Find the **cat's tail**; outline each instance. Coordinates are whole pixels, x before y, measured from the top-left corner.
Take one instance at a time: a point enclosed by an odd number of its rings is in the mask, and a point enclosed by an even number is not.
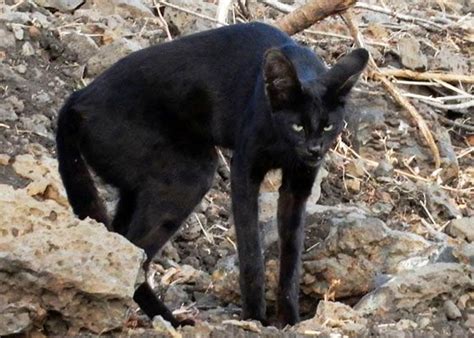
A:
[[[81,118],[78,112],[74,111],[74,93],[68,100],[59,112],[57,133],[56,137],[57,147],[57,153],[59,165],[59,172],[66,190],[69,201],[75,214],[81,219],[88,217],[92,218],[107,225],[107,215],[106,210],[99,196],[93,180],[80,151],[79,141],[81,124]]]

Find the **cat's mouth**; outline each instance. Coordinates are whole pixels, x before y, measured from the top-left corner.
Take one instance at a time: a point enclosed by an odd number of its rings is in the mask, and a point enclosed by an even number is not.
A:
[[[309,152],[305,151],[297,150],[297,152],[302,162],[311,167],[316,167],[320,165],[323,160],[324,156],[319,154],[315,155],[316,154],[310,154]]]

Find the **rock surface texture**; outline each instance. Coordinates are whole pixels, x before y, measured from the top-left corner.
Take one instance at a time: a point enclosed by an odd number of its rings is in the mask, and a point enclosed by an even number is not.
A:
[[[66,332],[53,332],[57,334],[78,333],[82,328],[98,334],[118,327],[123,324],[127,310],[132,303],[132,298],[136,285],[143,280],[141,265],[144,260],[144,253],[119,235],[108,232],[103,225],[89,219],[82,221],[77,220],[70,211],[52,200],[37,201],[24,190],[14,190],[11,186],[0,185],[0,301],[0,335],[19,333],[34,325],[48,325],[48,322],[55,322],[55,327],[67,328]]]

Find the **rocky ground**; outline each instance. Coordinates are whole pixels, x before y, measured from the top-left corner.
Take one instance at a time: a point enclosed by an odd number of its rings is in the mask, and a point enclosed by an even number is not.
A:
[[[377,82],[365,77],[355,90],[346,132],[328,156],[309,204],[301,289],[301,311],[305,321],[282,330],[239,320],[238,267],[229,198],[229,151],[223,150],[215,184],[175,238],[152,263],[156,291],[178,316],[195,317],[198,325],[175,330],[158,317],[152,322],[142,315],[130,299],[134,288],[144,277],[140,267],[144,254],[120,236],[107,232],[102,225],[90,220],[78,221],[70,212],[56,168],[54,134],[58,109],[71,92],[82,87],[115,61],[137,49],[215,26],[217,1],[169,1],[170,5],[159,5],[147,0],[8,0],[0,6],[0,277],[0,335],[26,333],[37,336],[46,335],[176,336],[292,336],[309,335],[334,336],[444,336],[465,337],[474,334],[474,137],[472,101],[472,84],[393,80],[423,116],[434,135],[442,157],[441,169],[435,169],[430,151],[414,123],[404,109],[396,105]],[[385,1],[385,9],[411,17],[408,21],[373,10],[383,2],[368,1],[354,10],[357,24],[378,66],[472,75],[473,35],[472,3],[459,0],[427,1]],[[277,171],[267,176],[261,194],[261,225],[265,240],[268,312],[273,315],[278,266],[275,212],[279,176]],[[329,18],[294,37],[314,49],[330,64],[352,47],[353,41],[341,17]],[[236,4],[229,13],[228,22],[259,20],[270,22],[283,14],[265,1],[249,1],[247,7]],[[117,198],[112,188],[100,185],[112,212]],[[285,1],[286,6],[299,6],[303,1]],[[428,19],[430,24],[415,22],[412,17]]]

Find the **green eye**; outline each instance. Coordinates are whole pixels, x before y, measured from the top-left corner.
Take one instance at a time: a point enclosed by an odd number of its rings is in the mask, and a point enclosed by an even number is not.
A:
[[[292,129],[297,132],[299,132],[303,131],[304,127],[302,125],[296,124],[292,124]]]
[[[324,131],[326,131],[327,132],[332,130],[333,129],[333,125],[331,125],[333,124],[329,125],[325,127],[324,126]]]

